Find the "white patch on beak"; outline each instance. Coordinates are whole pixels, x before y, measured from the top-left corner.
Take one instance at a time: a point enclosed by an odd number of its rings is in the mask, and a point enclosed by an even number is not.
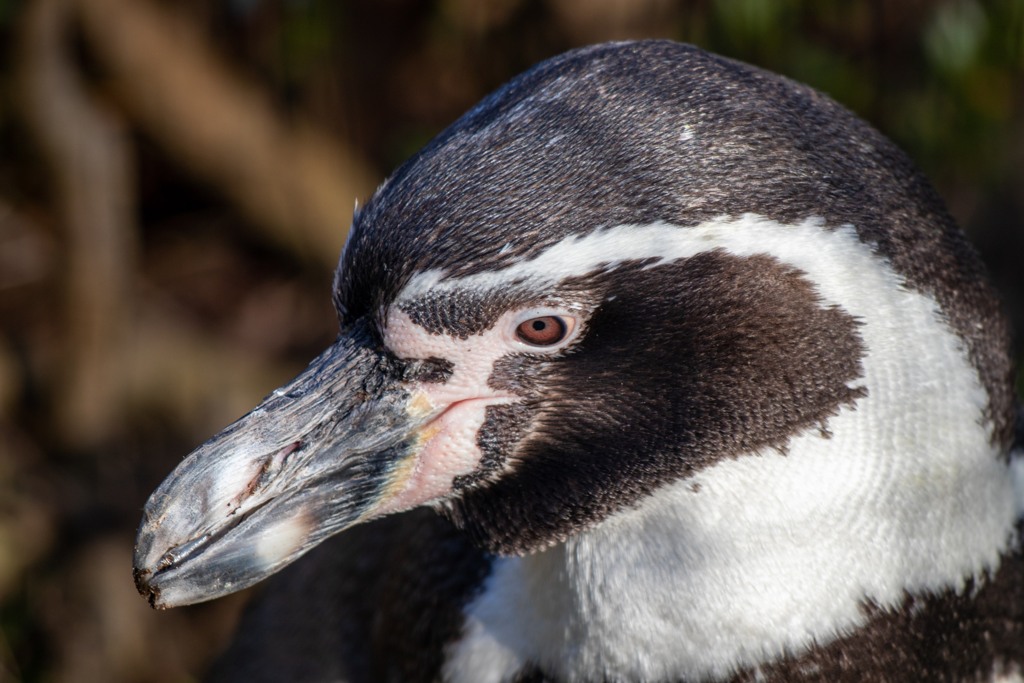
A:
[[[289,556],[302,546],[313,525],[311,520],[304,514],[282,518],[257,538],[256,556],[268,566],[272,565]]]

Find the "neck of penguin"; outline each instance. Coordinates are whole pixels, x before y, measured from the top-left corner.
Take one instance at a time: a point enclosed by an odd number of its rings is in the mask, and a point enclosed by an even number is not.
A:
[[[842,304],[863,320],[865,397],[829,420],[827,433],[815,428],[792,437],[784,453],[772,450],[724,459],[688,478],[663,487],[636,506],[616,513],[589,531],[539,554],[498,559],[482,591],[467,608],[464,638],[448,651],[447,680],[504,681],[533,666],[561,680],[719,680],[850,633],[867,623],[866,605],[898,611],[907,595],[934,595],[984,580],[998,569],[1003,553],[1012,547],[1022,496],[1008,474],[1007,461],[982,418],[988,398],[956,335],[948,328],[930,297],[904,289],[886,300],[872,300],[872,278],[860,277],[857,303],[842,301],[843,285],[832,286],[816,273],[814,262],[797,263],[818,283],[826,300]],[[892,272],[847,230],[815,234],[815,240],[847,240],[850,253],[865,260],[856,271],[892,280]],[[893,339],[920,340],[919,344],[892,344]]]
[[[869,486],[861,475],[865,464],[830,469],[828,452],[813,452],[815,437],[809,437],[785,455],[775,453],[726,462],[689,480],[666,487],[639,506],[613,517],[591,531],[535,555],[498,559],[482,595],[468,607],[466,637],[452,655],[452,680],[502,681],[533,665],[563,680],[716,680],[832,640],[866,624],[866,603],[897,610],[906,596],[962,590],[969,579],[982,580],[997,569],[1012,532],[1014,497],[1004,467],[993,457],[988,466],[961,473],[958,492],[951,480],[911,481],[913,475]],[[814,481],[814,490],[800,490],[797,480]],[[977,502],[977,511],[963,508],[965,498]],[[894,474],[868,464],[882,478]],[[914,509],[931,509],[928,515],[914,515]],[[902,488],[906,495],[888,498]]]

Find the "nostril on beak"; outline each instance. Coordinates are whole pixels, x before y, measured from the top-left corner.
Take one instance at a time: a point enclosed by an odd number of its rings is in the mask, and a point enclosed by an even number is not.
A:
[[[253,477],[242,491],[228,502],[228,514],[234,514],[239,510],[243,503],[268,485],[283,468],[290,456],[302,447],[302,442],[297,440],[293,442],[264,458]]]
[[[272,460],[271,467],[275,470],[283,466],[290,455],[300,449],[303,445],[301,441],[297,440],[286,446],[273,455],[271,459]]]

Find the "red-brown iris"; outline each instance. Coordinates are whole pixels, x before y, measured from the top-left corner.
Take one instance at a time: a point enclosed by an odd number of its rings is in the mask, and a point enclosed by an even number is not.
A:
[[[529,345],[538,346],[550,346],[563,340],[567,335],[569,331],[568,325],[564,319],[558,316],[543,316],[527,320],[519,324],[516,329],[516,337]]]

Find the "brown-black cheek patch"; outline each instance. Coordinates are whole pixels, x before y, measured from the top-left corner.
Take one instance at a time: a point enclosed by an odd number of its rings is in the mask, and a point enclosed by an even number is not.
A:
[[[536,356],[528,354],[509,354],[496,360],[493,366],[491,374],[488,380],[488,386],[496,390],[510,392],[519,396],[535,398],[543,392],[547,386],[545,379],[550,373],[550,358],[542,356]]]
[[[519,442],[525,434],[533,412],[529,406],[521,403],[488,406],[485,411],[485,420],[478,431],[476,443],[481,452],[481,459],[478,468],[469,474],[457,476],[453,481],[453,492],[459,492],[485,481],[502,470]]]
[[[515,470],[499,480],[468,491],[448,512],[481,546],[498,553],[521,553],[558,541],[639,500],[667,482],[684,478],[725,458],[785,448],[793,435],[827,428],[828,419],[867,394],[860,384],[864,347],[857,320],[837,306],[824,304],[805,274],[768,256],[738,257],[718,250],[656,267],[622,267],[591,277],[588,287],[611,294],[591,316],[585,336],[564,356],[507,359],[497,366],[495,377],[510,387],[515,383],[538,408],[530,434],[519,445]]]

